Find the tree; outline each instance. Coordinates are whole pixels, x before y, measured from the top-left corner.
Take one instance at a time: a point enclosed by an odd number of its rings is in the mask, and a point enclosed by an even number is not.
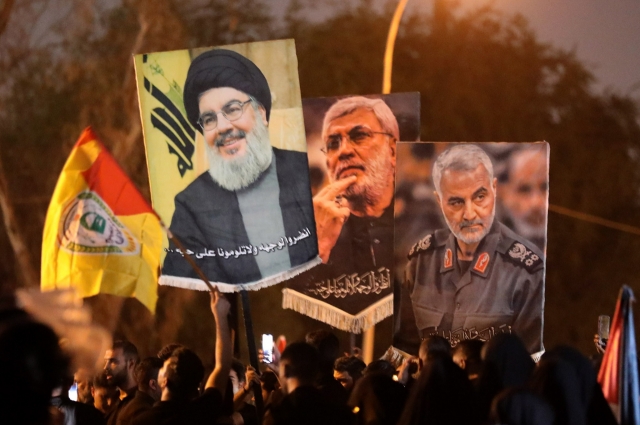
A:
[[[522,16],[504,16],[488,6],[463,14],[451,2],[437,1],[433,15],[413,13],[403,19],[396,43],[392,86],[394,92],[417,91],[421,93],[422,140],[443,141],[525,141],[548,140],[551,145],[550,203],[632,225],[638,215],[638,153],[640,134],[638,105],[629,97],[611,93],[595,94],[592,87],[595,78],[574,54],[540,42]],[[547,290],[545,339],[548,343],[569,342],[589,351],[598,313],[612,312],[619,287],[623,282],[634,286],[631,277],[640,273],[640,268],[631,255],[640,248],[640,237],[551,213],[548,232]],[[374,9],[369,1],[361,0],[340,10],[325,21],[314,24],[293,21],[289,31],[297,37],[301,85],[303,97],[375,93],[380,91],[384,41],[395,2],[389,1],[383,13]]]

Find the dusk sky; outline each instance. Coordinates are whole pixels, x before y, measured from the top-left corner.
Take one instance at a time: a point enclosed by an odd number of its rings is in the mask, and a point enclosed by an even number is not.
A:
[[[617,0],[613,1],[597,0],[457,0],[463,9],[477,7],[489,4],[508,15],[519,13],[525,17],[540,40],[567,50],[575,50],[577,56],[595,75],[598,81],[595,88],[598,92],[608,87],[618,93],[631,95],[640,100],[640,0]],[[427,12],[432,11],[434,0],[409,0],[405,16],[413,9],[418,8]],[[284,11],[288,2],[284,0],[269,0],[275,12]],[[314,10],[310,13],[317,17],[323,16],[323,10]],[[374,0],[379,4],[383,4],[385,0]]]
[[[612,1],[598,0],[445,0],[458,2],[463,10],[491,4],[498,10],[508,15],[520,13],[529,21],[531,27],[541,41],[566,50],[575,50],[577,56],[596,76],[597,82],[594,88],[598,91],[609,89],[622,94],[628,94],[640,100],[640,0],[616,0]],[[308,11],[309,19],[321,19],[329,14],[331,5],[354,0],[326,0],[316,2],[321,5]],[[428,13],[433,9],[434,0],[409,0],[406,15],[417,8]],[[288,4],[288,0],[267,0],[266,2],[272,9],[275,16],[282,16]],[[64,14],[63,10],[56,10],[52,6],[42,21],[51,21]],[[387,0],[373,0],[379,6]],[[120,0],[107,0],[113,4],[118,4]]]

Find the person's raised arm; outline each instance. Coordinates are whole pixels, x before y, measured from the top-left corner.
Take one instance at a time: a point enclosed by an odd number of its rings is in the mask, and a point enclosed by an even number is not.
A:
[[[216,327],[215,366],[205,385],[205,389],[212,388],[218,389],[223,396],[225,392],[231,366],[232,356],[231,338],[228,320],[228,316],[230,309],[230,303],[219,291],[215,286],[214,290],[210,293],[211,299],[210,307],[215,319]]]

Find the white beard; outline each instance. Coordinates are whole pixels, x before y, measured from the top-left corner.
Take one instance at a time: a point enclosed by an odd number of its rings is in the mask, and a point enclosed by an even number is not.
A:
[[[217,146],[211,147],[207,144],[206,149],[209,162],[209,173],[215,182],[216,182],[223,188],[230,191],[236,191],[247,187],[256,181],[265,170],[270,166],[273,153],[269,137],[268,129],[264,123],[258,119],[255,124],[252,130],[244,135],[246,142],[246,153],[240,157],[228,159],[221,156]],[[237,130],[232,137],[237,137]]]

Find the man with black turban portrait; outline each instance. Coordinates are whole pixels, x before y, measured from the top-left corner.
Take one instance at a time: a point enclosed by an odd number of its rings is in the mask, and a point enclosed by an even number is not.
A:
[[[184,88],[184,104],[188,120],[204,136],[209,168],[175,197],[175,208],[170,227],[210,280],[219,284],[221,290],[231,290],[224,283],[247,289],[255,289],[277,283],[317,263],[317,244],[308,175],[308,164],[306,153],[279,149],[271,146],[268,128],[272,103],[272,97],[266,78],[258,67],[246,57],[230,50],[214,49],[197,56],[190,65]],[[163,283],[173,285],[172,279],[180,278],[182,287],[198,287],[197,276],[176,246],[171,241],[163,267]]]

